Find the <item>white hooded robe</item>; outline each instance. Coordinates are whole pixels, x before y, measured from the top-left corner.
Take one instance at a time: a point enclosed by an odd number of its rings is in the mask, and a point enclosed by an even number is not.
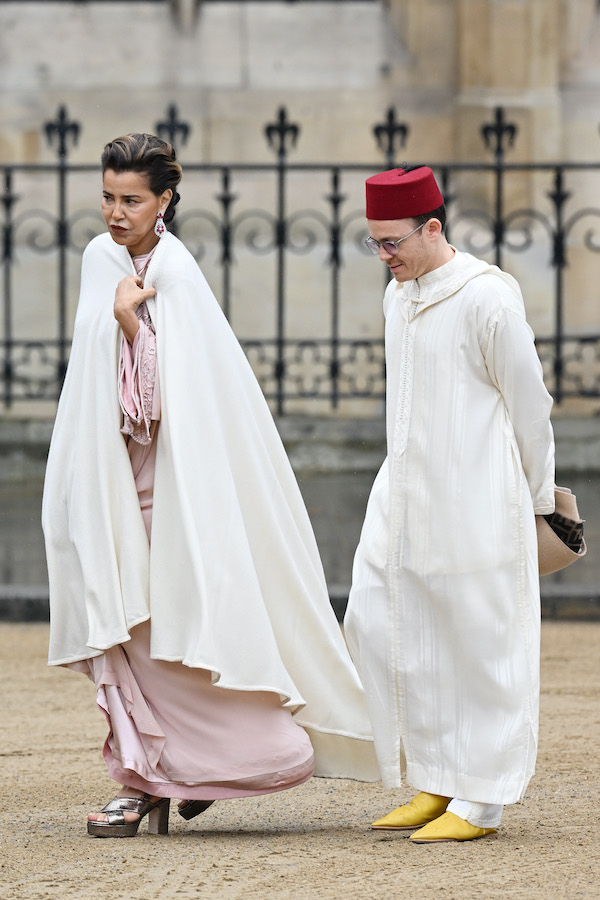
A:
[[[456,252],[451,262],[405,285],[392,280],[385,294],[387,385],[387,457],[373,485],[353,571],[353,584],[345,621],[347,642],[364,684],[385,786],[399,786],[403,770],[407,783],[418,790],[477,802],[503,804],[520,799],[534,770],[538,727],[540,602],[534,513],[549,514],[554,508],[554,445],[549,416],[552,402],[544,384],[531,330],[527,324],[520,289],[512,277],[465,253]]]

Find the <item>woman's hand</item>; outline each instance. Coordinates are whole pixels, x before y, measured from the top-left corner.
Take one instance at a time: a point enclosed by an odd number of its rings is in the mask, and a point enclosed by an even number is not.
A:
[[[114,315],[119,323],[128,342],[132,345],[139,328],[139,322],[136,312],[137,307],[144,301],[154,296],[156,292],[153,287],[143,288],[143,279],[139,276],[127,276],[120,281],[115,292]]]

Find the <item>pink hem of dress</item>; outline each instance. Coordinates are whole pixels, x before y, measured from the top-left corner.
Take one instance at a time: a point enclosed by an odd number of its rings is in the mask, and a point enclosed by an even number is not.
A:
[[[97,688],[97,704],[107,718],[110,730],[104,745],[103,754],[111,779],[155,796],[206,800],[238,798],[270,793],[297,786],[310,778],[314,772],[314,754],[310,738],[275,695],[264,692],[241,692],[213,686],[209,671],[186,667],[179,663],[150,658],[150,624],[149,620],[131,629],[128,644],[115,646],[88,661],[89,673]]]
[[[285,782],[258,789],[229,788],[210,784],[190,785],[179,783],[148,782],[129,769],[121,769],[113,758],[105,754],[109,775],[117,782],[157,797],[165,797],[190,800],[212,800],[241,798],[273,793],[296,787],[311,779],[314,771],[314,755],[305,765],[296,767],[297,775],[294,780],[287,780],[296,774],[295,770],[290,770],[285,773]]]

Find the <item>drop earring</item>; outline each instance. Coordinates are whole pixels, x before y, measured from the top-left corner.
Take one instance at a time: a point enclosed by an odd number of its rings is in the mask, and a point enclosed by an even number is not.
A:
[[[155,234],[160,238],[166,233],[166,229],[165,225],[163,221],[163,213],[159,211],[157,214],[156,221],[154,228]]]

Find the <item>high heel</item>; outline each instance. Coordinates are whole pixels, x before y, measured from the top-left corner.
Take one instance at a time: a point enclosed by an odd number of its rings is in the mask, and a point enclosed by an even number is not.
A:
[[[170,798],[162,798],[153,802],[150,794],[144,794],[139,798],[114,797],[100,812],[107,814],[107,822],[87,820],[87,828],[89,835],[104,837],[130,837],[136,835],[142,818],[148,815],[148,834],[168,834],[168,827]],[[138,814],[139,818],[131,822],[125,821],[124,810]]]
[[[188,800],[183,807],[178,807],[178,812],[184,819],[189,820],[205,811],[214,801],[193,800],[193,801]]]

